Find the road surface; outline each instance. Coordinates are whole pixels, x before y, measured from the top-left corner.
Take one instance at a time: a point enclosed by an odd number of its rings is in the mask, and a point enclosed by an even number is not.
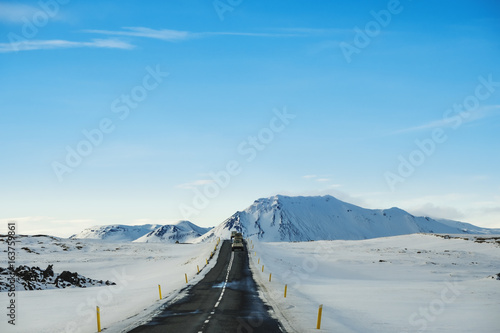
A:
[[[179,333],[221,333],[225,332],[246,333],[272,333],[285,332],[279,322],[268,314],[269,307],[262,302],[257,293],[257,286],[250,272],[247,252],[231,252],[231,241],[223,241],[217,263],[200,282],[189,289],[186,297],[172,304],[149,322],[130,331],[136,333],[174,332]]]

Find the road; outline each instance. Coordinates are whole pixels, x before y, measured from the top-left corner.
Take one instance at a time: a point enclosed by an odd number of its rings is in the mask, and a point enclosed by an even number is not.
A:
[[[200,282],[189,289],[186,297],[172,304],[149,322],[130,331],[134,333],[174,332],[179,333],[220,333],[224,332],[247,333],[272,333],[285,332],[279,322],[268,314],[269,307],[258,297],[257,286],[251,274],[247,252],[231,252],[231,241],[223,241],[216,265],[212,268]]]

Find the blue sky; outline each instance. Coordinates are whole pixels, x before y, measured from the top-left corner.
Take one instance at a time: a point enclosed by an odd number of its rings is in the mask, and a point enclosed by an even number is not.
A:
[[[214,226],[259,198],[277,194],[296,195],[330,195],[367,208],[386,208],[397,206],[415,214],[460,220],[486,227],[500,227],[499,135],[500,131],[500,6],[497,1],[260,1],[44,1],[0,2],[0,88],[1,113],[0,220],[18,220],[20,233],[48,233],[65,237],[94,224],[170,223],[184,218],[203,226]]]

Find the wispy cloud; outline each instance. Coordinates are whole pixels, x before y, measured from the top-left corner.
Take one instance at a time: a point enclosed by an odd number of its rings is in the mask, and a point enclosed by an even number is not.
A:
[[[433,203],[425,203],[423,205],[409,209],[413,215],[420,216],[428,216],[432,218],[437,218],[458,219],[463,218],[464,214],[456,208],[454,207],[442,205],[437,205]]]
[[[11,23],[24,23],[24,18],[32,17],[35,13],[39,11],[40,9],[33,6],[22,4],[8,3],[0,2],[0,22]]]
[[[185,31],[174,30],[166,29],[157,30],[144,27],[123,27],[124,30],[118,30],[120,31],[112,30],[83,30],[83,32],[90,33],[110,35],[120,36],[141,37],[157,39],[168,41],[176,41],[188,39],[193,38],[193,34],[189,32]]]
[[[265,33],[243,32],[194,32],[166,29],[153,29],[145,27],[123,27],[122,30],[100,30],[90,29],[82,30],[82,32],[118,36],[140,37],[156,39],[173,42],[197,38],[200,38],[214,36],[236,36],[259,37],[293,37],[304,36],[304,33],[272,33],[267,32]]]
[[[500,105],[491,105],[489,106],[485,106],[473,111],[471,111],[462,115],[459,113],[452,114],[448,116],[441,119],[436,120],[420,125],[399,130],[398,130],[390,134],[399,134],[420,131],[437,128],[445,128],[449,127],[456,126],[456,121],[455,117],[461,117],[461,124],[468,123],[482,119],[499,113],[500,109]]]
[[[61,15],[61,11],[58,9],[52,11],[40,6],[34,6],[25,4],[13,3],[0,2],[0,22],[4,23],[17,24],[23,24],[27,21],[31,21],[35,15],[46,16],[50,17],[51,20],[60,20],[65,18]]]
[[[332,183],[332,179],[327,177],[331,177],[329,175],[325,175],[319,176],[315,174],[310,174],[302,176],[302,178],[311,181],[313,181],[327,185],[328,189],[333,189],[343,186],[340,184]]]
[[[209,184],[214,183],[214,180],[210,179],[200,179],[202,180],[198,180],[186,183],[180,184],[176,186],[177,188],[186,189],[193,189],[199,186],[201,186]]]
[[[328,178],[317,178],[319,179],[314,179],[318,182],[329,182],[332,180]]]
[[[304,36],[304,34],[290,33],[257,33],[235,32],[203,32],[201,33],[195,33],[195,35],[197,35],[201,37],[210,36],[238,36],[259,37],[270,37],[274,38],[279,37],[299,37]]]
[[[19,42],[7,43],[0,43],[0,53],[4,53],[20,51],[68,48],[103,48],[126,49],[131,49],[135,47],[134,45],[120,40],[112,39],[93,39],[92,41],[84,42],[61,40],[28,40]]]

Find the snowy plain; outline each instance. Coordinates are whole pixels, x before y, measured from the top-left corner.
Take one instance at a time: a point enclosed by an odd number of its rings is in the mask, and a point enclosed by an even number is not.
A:
[[[0,332],[22,332],[30,333],[55,332],[88,333],[97,331],[96,306],[100,307],[102,328],[109,332],[120,332],[131,328],[134,324],[148,319],[166,303],[182,295],[182,289],[188,285],[197,283],[214,266],[217,259],[217,252],[207,266],[206,261],[215,247],[215,243],[185,244],[162,244],[122,242],[118,243],[99,240],[74,240],[43,236],[39,237],[30,236],[21,238],[17,245],[18,254],[15,265],[38,266],[43,269],[51,263],[55,272],[69,271],[76,272],[89,278],[115,281],[116,286],[38,290],[16,292],[16,326],[7,323],[7,309],[3,305],[4,311],[3,318],[0,322]],[[1,292],[0,297],[0,304],[6,305],[9,301],[7,292]],[[159,300],[158,285],[161,285],[163,300]],[[186,284],[184,273],[190,283]],[[0,266],[5,266],[3,258]],[[1,250],[2,254],[4,249],[3,241]],[[198,266],[201,271],[198,275]]]
[[[273,308],[276,315],[290,332],[498,332],[500,325],[500,281],[495,279],[500,271],[500,248],[497,240],[483,242],[480,235],[472,236],[466,241],[463,234],[447,239],[433,235],[414,234],[365,240],[297,242],[261,242],[253,238],[248,244],[252,270],[260,288],[260,294]],[[6,320],[0,321],[0,332],[96,332],[95,306],[101,307],[101,323],[106,332],[125,332],[139,323],[147,320],[164,305],[182,296],[186,283],[183,275],[188,273],[189,285],[198,282],[215,263],[218,254],[205,266],[207,259],[216,243],[175,244],[112,242],[97,240],[78,240],[31,236],[21,239],[17,264],[44,267],[52,263],[56,272],[67,270],[95,279],[107,279],[116,282],[117,286],[42,290],[17,292],[17,318],[15,327],[8,325]],[[324,304],[321,330],[315,330],[319,304]],[[8,304],[7,293],[0,294],[0,304]],[[158,283],[162,288],[163,300],[159,302]],[[288,287],[287,298],[283,297],[285,283]],[[197,265],[202,269],[197,276]]]
[[[500,269],[500,247],[497,239],[490,242],[475,242],[476,237],[471,237],[467,240],[458,238],[447,239],[433,235],[415,234],[366,240],[264,243],[251,238],[249,249],[252,270],[261,289],[261,295],[274,309],[276,316],[281,319],[290,332],[477,332],[500,332],[500,280],[496,279]],[[319,304],[323,304],[321,330],[316,329]],[[287,297],[284,299],[284,287],[287,283]],[[270,272],[273,278],[269,283]]]

